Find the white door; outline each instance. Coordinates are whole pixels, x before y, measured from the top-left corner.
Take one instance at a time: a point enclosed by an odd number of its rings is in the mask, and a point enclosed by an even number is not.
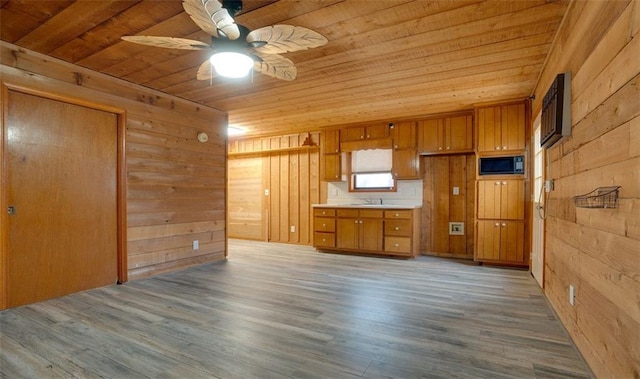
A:
[[[531,272],[541,287],[544,288],[544,232],[545,224],[544,219],[545,205],[544,178],[544,149],[540,148],[541,125],[541,117],[539,113],[533,124],[534,135],[533,138],[533,185],[534,189],[533,210],[532,240],[531,263]]]

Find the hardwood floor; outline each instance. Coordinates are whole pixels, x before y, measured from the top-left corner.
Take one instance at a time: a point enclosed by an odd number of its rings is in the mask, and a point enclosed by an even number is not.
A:
[[[1,378],[98,377],[123,378],[537,378],[591,378],[591,374],[531,276],[525,271],[478,266],[470,262],[429,257],[403,260],[317,253],[311,247],[230,240],[228,262],[197,266],[182,271],[85,292],[0,312],[1,337]]]

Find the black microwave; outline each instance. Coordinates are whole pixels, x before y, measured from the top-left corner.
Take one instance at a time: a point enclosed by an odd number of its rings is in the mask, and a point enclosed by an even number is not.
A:
[[[519,155],[517,156],[487,157],[479,157],[478,168],[479,175],[513,175],[524,174],[524,156]]]

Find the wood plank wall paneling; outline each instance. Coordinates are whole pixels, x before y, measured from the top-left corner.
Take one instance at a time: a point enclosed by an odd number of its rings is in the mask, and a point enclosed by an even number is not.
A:
[[[181,268],[204,262],[224,259],[226,251],[225,229],[226,153],[226,113],[179,99],[20,48],[0,41],[0,72],[4,81],[49,93],[80,99],[125,110],[126,115],[127,225],[128,275],[133,279]],[[208,143],[201,143],[195,138],[200,131],[209,134]],[[192,249],[192,240],[199,240],[199,250]]]
[[[263,231],[259,239],[277,242],[312,245],[312,221],[311,204],[320,203],[320,162],[318,145],[319,141],[319,132],[233,140],[229,142],[230,163],[229,167],[230,184],[238,183],[234,190],[230,188],[228,209],[229,217],[230,236],[246,239],[255,239],[254,230],[231,227],[238,222],[242,222],[237,215],[244,211],[248,211],[254,216],[260,215],[260,220],[255,220],[256,225],[260,225]],[[265,198],[258,211],[256,203],[248,204],[244,196],[258,193]],[[301,146],[307,137],[315,147]],[[243,166],[242,174],[233,171]],[[242,177],[242,183],[236,182],[238,177]],[[264,195],[268,189],[269,196]]]
[[[557,73],[570,71],[572,75],[572,135],[548,150],[547,177],[555,180],[555,190],[551,192],[547,208],[545,255],[545,293],[594,373],[599,377],[640,378],[640,304],[638,297],[640,286],[640,103],[640,5],[638,0],[609,2],[572,2],[548,59],[535,92],[534,115],[539,112],[544,94]],[[619,205],[617,209],[584,209],[575,207],[572,197],[589,192],[598,186],[621,185]],[[570,284],[576,288],[575,306],[570,305],[568,300]]]
[[[463,155],[424,156],[421,163],[423,182],[423,197],[421,247],[422,254],[451,257],[473,259],[474,237],[475,156],[471,154]],[[455,235],[449,235],[449,222],[464,222],[465,234],[461,236]],[[459,187],[459,195],[453,195],[453,186]]]

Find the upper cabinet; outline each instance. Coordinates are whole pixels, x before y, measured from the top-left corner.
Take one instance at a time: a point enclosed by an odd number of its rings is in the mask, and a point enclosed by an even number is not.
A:
[[[518,104],[501,105],[478,108],[476,112],[477,138],[477,150],[479,153],[488,152],[497,152],[519,150],[525,150],[526,114],[526,108],[524,103],[516,103]]]
[[[372,125],[357,127],[351,127],[342,129],[340,139],[341,142],[356,141],[365,139],[380,138],[385,138],[389,136],[389,128],[388,124],[384,123],[377,123]]]
[[[418,149],[420,154],[435,154],[450,153],[473,152],[473,122],[472,117],[469,113],[468,115],[463,115],[428,119],[420,121],[418,128]]]
[[[321,150],[322,154],[321,169],[321,176],[324,181],[341,181],[341,172],[342,160],[340,152],[340,130],[334,129],[336,130],[327,130],[322,132],[321,137]]]
[[[331,154],[340,152],[340,130],[334,129],[336,130],[327,130],[322,132],[321,137],[321,148],[323,154]]]
[[[393,141],[393,145],[394,149],[400,149],[415,148],[416,144],[417,132],[416,133],[417,126],[417,122],[413,121],[407,122],[402,122],[391,124],[391,130]]]

